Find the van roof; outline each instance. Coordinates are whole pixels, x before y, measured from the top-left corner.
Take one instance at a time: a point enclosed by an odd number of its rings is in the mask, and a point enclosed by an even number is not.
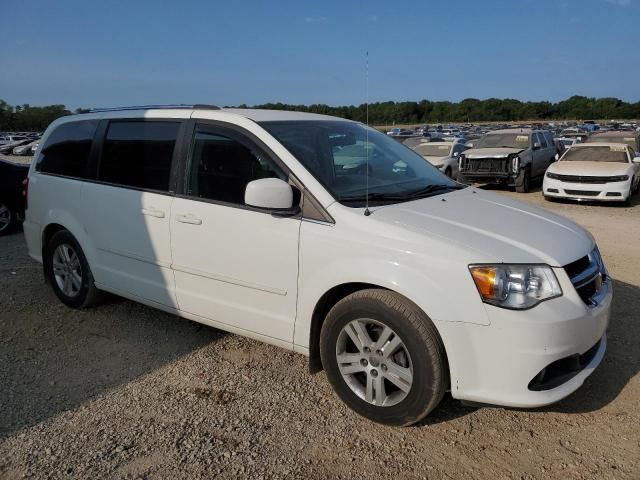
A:
[[[170,118],[174,116],[180,118],[191,117],[196,111],[214,111],[218,113],[227,113],[247,118],[256,122],[271,121],[329,120],[338,120],[349,121],[336,117],[312,113],[281,110],[226,108],[220,108],[216,106],[203,104],[187,105],[176,104],[178,105],[157,105],[124,107],[97,109],[91,109],[85,113],[76,114],[85,118],[117,118],[123,116],[129,118],[139,116],[157,117],[162,116]],[[65,118],[71,119],[77,115],[72,115]]]

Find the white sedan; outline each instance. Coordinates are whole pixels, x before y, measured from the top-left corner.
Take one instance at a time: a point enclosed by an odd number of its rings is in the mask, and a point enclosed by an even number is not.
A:
[[[640,185],[640,157],[635,157],[634,150],[627,145],[616,143],[589,143],[573,145],[565,152],[558,162],[551,164],[546,172],[543,183],[543,193],[546,198],[564,198],[577,200],[616,201],[628,202]]]

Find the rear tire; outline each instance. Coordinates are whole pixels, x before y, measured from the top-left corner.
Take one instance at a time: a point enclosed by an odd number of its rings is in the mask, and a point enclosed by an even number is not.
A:
[[[100,292],[95,286],[93,276],[85,256],[79,244],[70,232],[64,230],[55,233],[46,246],[43,257],[45,276],[52,287],[57,297],[67,306],[78,309],[87,308],[96,304],[100,298]]]
[[[321,359],[329,381],[338,395],[352,410],[369,419],[382,424],[394,426],[406,426],[419,421],[432,411],[442,399],[448,384],[448,370],[444,347],[435,327],[429,318],[414,304],[397,293],[381,289],[369,289],[356,292],[344,298],[330,310],[322,327],[320,342]]]

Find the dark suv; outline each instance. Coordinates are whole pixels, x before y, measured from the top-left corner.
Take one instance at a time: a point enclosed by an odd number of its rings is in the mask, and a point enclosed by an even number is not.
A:
[[[520,129],[506,129],[491,132],[482,137],[471,149],[466,151],[459,159],[459,172],[458,181],[466,183],[478,183],[501,184],[514,187],[520,193],[529,191],[531,180],[535,178],[542,178],[549,165],[555,161],[556,149],[551,132],[544,130]]]

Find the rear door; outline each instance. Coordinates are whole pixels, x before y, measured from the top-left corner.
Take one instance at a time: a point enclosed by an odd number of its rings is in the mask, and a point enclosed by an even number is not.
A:
[[[174,278],[171,270],[170,225],[170,216],[174,190],[171,184],[171,175],[176,143],[185,122],[179,119],[161,120],[126,119],[102,121],[94,180],[85,184],[82,195],[83,221],[94,248],[94,278],[99,285],[115,292],[133,296],[160,305],[176,308]]]
[[[246,132],[225,124],[192,121],[191,145],[182,194],[176,197],[173,205],[171,221],[173,264],[175,275],[177,300],[182,311],[279,341],[292,342],[296,310],[300,217],[278,217],[244,204],[245,186],[252,180],[269,177],[288,179],[288,171],[266,147]]]

